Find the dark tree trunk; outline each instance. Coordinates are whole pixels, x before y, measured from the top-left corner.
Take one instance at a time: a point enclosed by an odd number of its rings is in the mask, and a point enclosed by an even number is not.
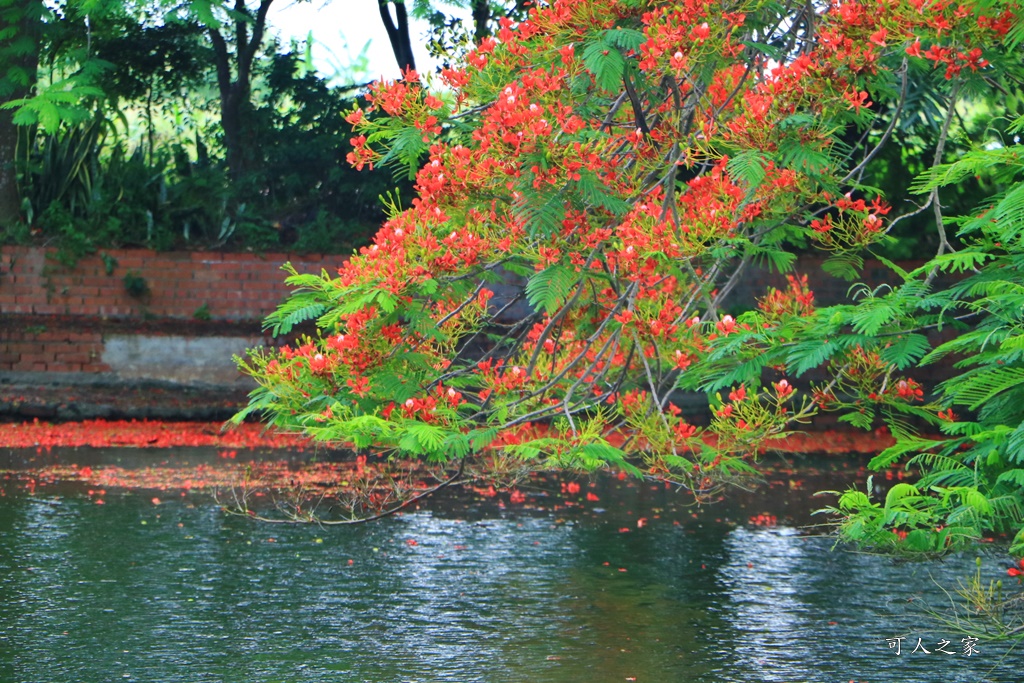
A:
[[[415,70],[415,64],[410,37],[408,16],[403,0],[378,0],[379,13],[389,39],[397,64],[402,71]],[[393,4],[395,11],[393,18],[390,9]]]
[[[218,29],[210,29],[210,35],[214,50],[218,86],[220,97],[221,120],[229,176],[236,181],[248,171],[253,161],[253,147],[245,134],[245,122],[247,110],[250,106],[251,72],[253,61],[261,45],[266,24],[266,17],[273,0],[261,0],[254,15],[246,6],[245,0],[235,0],[234,9],[238,17],[235,23],[234,51],[229,50],[227,42]]]
[[[0,41],[0,101],[5,102],[26,97],[36,82],[40,33],[44,8],[41,0],[0,0],[0,34],[6,34],[13,29],[12,36]],[[0,226],[6,226],[18,220],[21,214],[21,200],[18,188],[16,163],[18,150],[19,128],[14,122],[12,110],[0,110]]]
[[[21,201],[17,183],[16,161],[18,134],[18,129],[12,120],[12,115],[10,111],[1,111],[0,116],[0,228],[9,225],[20,219]]]
[[[491,13],[489,0],[473,0],[472,9],[472,14],[475,28],[474,37],[475,43],[478,44],[485,38],[491,34],[490,27],[490,23]]]
[[[239,83],[232,83],[227,92],[221,91],[221,123],[224,136],[226,159],[230,177],[236,180],[245,174],[250,168],[250,151],[245,141],[244,126],[245,109],[248,105],[248,88],[243,92]]]

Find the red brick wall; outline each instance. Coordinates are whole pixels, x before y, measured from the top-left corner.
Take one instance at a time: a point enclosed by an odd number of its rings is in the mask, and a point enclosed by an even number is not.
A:
[[[10,326],[0,330],[0,371],[47,372],[103,372],[111,370],[101,360],[103,349],[103,334],[99,331],[74,331],[70,329],[26,326]]]
[[[280,266],[288,260],[301,272],[319,272],[322,267],[333,273],[345,257],[312,255],[302,256],[279,253],[261,255],[207,252],[183,252],[159,253],[148,250],[109,250],[104,253],[116,261],[111,273],[107,274],[105,260],[98,254],[83,258],[72,268],[67,268],[52,260],[52,251],[36,248],[7,246],[0,249],[0,314],[28,314],[94,316],[105,318],[140,317],[144,314],[157,317],[190,318],[205,304],[213,320],[258,320],[266,316],[288,293]],[[145,279],[151,293],[142,301],[129,295],[123,278],[131,270]]]

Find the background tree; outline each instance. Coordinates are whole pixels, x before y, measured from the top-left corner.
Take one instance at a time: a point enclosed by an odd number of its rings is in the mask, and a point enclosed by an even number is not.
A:
[[[96,247],[139,246],[166,248],[188,246],[230,246],[258,249],[294,248],[344,252],[368,237],[367,225],[384,216],[377,196],[397,187],[385,174],[358,181],[342,162],[351,148],[341,115],[358,94],[354,89],[330,87],[315,72],[307,48],[296,42],[286,46],[265,38],[268,2],[253,6],[199,1],[172,5],[120,2],[59,5],[42,15],[38,46],[44,69],[37,86],[8,101],[21,137],[17,167],[21,196],[4,228],[6,240],[57,245],[62,259],[69,262]]]
[[[236,180],[248,170],[251,155],[244,137],[245,122],[251,107],[251,83],[254,60],[262,48],[267,15],[273,0],[260,0],[259,5],[252,9],[244,0],[235,0],[230,10],[221,12],[228,17],[226,24],[233,27],[232,42],[230,46],[218,24],[207,20],[207,28],[213,48],[214,60],[220,97],[221,123],[229,172]]]
[[[39,56],[39,43],[45,9],[41,0],[1,0],[0,5],[0,75],[0,103],[24,98],[31,90],[35,83]],[[0,226],[16,220],[20,216],[21,200],[17,185],[16,160],[19,136],[18,127],[14,120],[14,112],[8,109],[0,109]]]

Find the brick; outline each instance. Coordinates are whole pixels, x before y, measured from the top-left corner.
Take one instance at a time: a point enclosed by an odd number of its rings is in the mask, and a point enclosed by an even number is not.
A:
[[[75,351],[60,354],[57,359],[62,362],[82,365],[92,363],[98,358],[98,354],[92,354],[79,349],[73,350]]]

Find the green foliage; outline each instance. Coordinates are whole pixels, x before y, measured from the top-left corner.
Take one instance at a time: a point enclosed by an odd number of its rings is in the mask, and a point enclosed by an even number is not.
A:
[[[962,547],[962,541],[993,533],[1016,535],[1014,552],[1024,551],[1024,474],[1019,466],[1024,460],[1024,323],[1024,243],[1020,238],[1024,162],[1014,150],[975,149],[955,162],[933,168],[913,185],[918,192],[931,192],[986,169],[1010,181],[979,214],[960,220],[960,250],[939,255],[908,275],[908,284],[918,279],[931,283],[934,273],[951,272],[962,276],[951,284],[928,294],[917,306],[894,293],[896,305],[866,299],[851,317],[865,333],[876,334],[899,316],[914,314],[912,321],[899,323],[907,331],[881,353],[884,359],[899,369],[927,364],[956,353],[959,373],[942,383],[938,400],[913,414],[947,433],[946,439],[922,438],[904,426],[892,430],[898,442],[871,461],[872,468],[890,467],[906,460],[906,466],[918,468],[921,478],[912,496],[904,484],[892,488],[883,509],[851,492],[841,497],[839,508],[846,517],[842,530],[849,539],[881,546],[934,553]],[[925,322],[945,328],[958,319],[969,321],[972,326],[925,355],[928,340],[907,328]],[[889,500],[905,496],[913,505],[902,504],[900,514],[894,515]],[[948,421],[953,408],[969,417],[958,422]],[[911,530],[902,540],[890,531]],[[928,312],[937,307],[941,311],[937,316]]]
[[[56,244],[62,261],[70,262],[99,248],[142,246],[158,249],[193,248],[314,251],[343,254],[365,243],[371,227],[385,217],[378,196],[396,187],[386,171],[358,174],[345,163],[351,135],[342,115],[357,100],[351,91],[334,88],[309,69],[301,44],[288,50],[269,40],[253,64],[252,102],[244,108],[247,172],[229,176],[223,144],[209,27],[219,25],[219,3],[203,2],[175,8],[96,3],[89,7],[69,1],[50,14],[41,10],[37,20],[38,40],[17,50],[37,49],[40,60],[55,65],[50,72],[69,74],[60,79],[39,81],[31,92],[12,90],[4,105],[21,125],[17,171],[24,225],[4,225],[4,241]],[[404,196],[410,189],[406,180],[397,189]],[[12,78],[21,72],[12,66],[7,72]],[[25,86],[35,82],[26,75]]]
[[[123,278],[123,283],[126,291],[131,297],[141,300],[146,298],[150,293],[150,289],[147,281],[139,272],[129,270]]]
[[[535,308],[551,314],[558,310],[565,302],[579,281],[579,277],[573,268],[555,264],[531,276],[526,285],[526,293],[527,301]]]
[[[613,37],[618,32],[606,31],[601,36],[587,44],[583,50],[583,57],[586,67],[593,75],[598,86],[604,90],[617,90],[623,78],[626,62]]]
[[[112,275],[118,263],[117,259],[102,251],[99,255],[104,266],[104,273],[109,276]]]

